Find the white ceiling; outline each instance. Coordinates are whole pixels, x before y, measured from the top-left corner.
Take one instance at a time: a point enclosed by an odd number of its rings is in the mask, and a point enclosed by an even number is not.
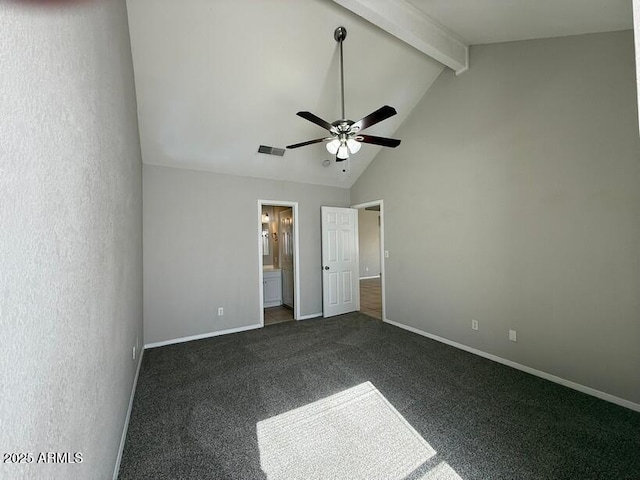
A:
[[[340,118],[338,49],[332,33],[337,26],[346,26],[348,34],[344,43],[346,116],[355,121],[385,104],[395,107],[399,114],[365,131],[373,135],[392,136],[443,69],[442,65],[330,0],[127,0],[139,115],[140,132],[144,163],[306,183],[351,187],[381,148],[366,144],[351,160],[351,175],[345,177],[334,164],[325,169],[321,162],[330,157],[322,143],[285,152],[284,158],[256,153],[260,144],[278,147],[325,136],[325,130],[295,115],[297,111],[308,110],[330,122]],[[486,43],[632,28],[631,0],[407,0],[471,44]]]
[[[471,45],[563,36],[630,29],[633,25],[631,0],[405,0],[407,1],[451,30]]]
[[[355,121],[386,104],[396,107],[399,114],[365,131],[374,135],[391,136],[443,69],[440,64],[329,0],[130,0],[128,4],[143,156],[145,163],[214,171],[224,173],[335,186],[349,188],[381,148],[367,144],[351,159],[351,176],[340,175],[336,164],[324,169],[321,162],[330,157],[323,143],[288,151],[281,157],[256,153],[260,144],[279,147],[326,136],[327,131],[295,115],[299,110],[308,110],[330,122],[340,118],[339,50],[332,34],[342,24],[348,31],[344,45],[346,116]]]

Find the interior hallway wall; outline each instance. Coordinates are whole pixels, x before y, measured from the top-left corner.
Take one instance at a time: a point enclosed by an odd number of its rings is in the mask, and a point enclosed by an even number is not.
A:
[[[471,48],[471,70],[457,77],[447,69],[438,79],[396,134],[403,142],[398,149],[383,151],[351,189],[353,204],[384,198],[385,206],[386,289],[387,318],[430,333],[640,404],[640,194],[640,140],[638,134],[633,33],[621,32],[479,46]],[[517,343],[508,341],[508,329],[517,330]],[[479,321],[479,332],[470,328],[471,318]]]
[[[380,212],[367,210],[363,208],[358,210],[359,255],[359,274],[360,278],[377,276],[381,274],[380,261]]]
[[[141,160],[126,6],[123,0],[96,2],[0,2],[0,230],[0,435],[3,452],[33,452],[34,464],[0,464],[0,478],[105,479],[113,475],[138,361],[131,358],[136,339],[142,347],[142,201]],[[82,454],[82,464],[34,463],[39,452],[66,452]]]

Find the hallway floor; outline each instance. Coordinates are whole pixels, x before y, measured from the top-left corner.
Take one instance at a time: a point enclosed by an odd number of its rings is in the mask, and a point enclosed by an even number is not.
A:
[[[360,312],[380,320],[382,319],[381,284],[381,277],[376,278],[360,280]]]

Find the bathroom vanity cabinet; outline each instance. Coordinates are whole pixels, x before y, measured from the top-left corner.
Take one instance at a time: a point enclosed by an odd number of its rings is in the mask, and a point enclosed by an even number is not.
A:
[[[263,304],[265,308],[282,305],[282,284],[281,269],[265,269],[263,272]]]

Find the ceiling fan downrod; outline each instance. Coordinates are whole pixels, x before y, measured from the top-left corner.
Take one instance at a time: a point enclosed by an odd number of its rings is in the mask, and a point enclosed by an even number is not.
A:
[[[340,53],[340,64],[341,86],[341,107],[342,119],[345,120],[346,118],[345,112],[344,91],[344,75],[343,52],[343,42],[346,38],[347,32],[345,27],[340,26],[335,29],[334,34],[334,39],[339,43]]]
[[[334,38],[339,45],[340,57],[341,105],[341,121],[333,124],[337,127],[339,134],[327,146],[328,151],[336,156],[336,162],[348,160],[350,153],[356,153],[359,149],[360,145],[349,137],[347,133],[351,125],[346,118],[345,109],[344,77],[343,42],[346,39],[347,33],[346,27],[340,26],[334,30]]]

